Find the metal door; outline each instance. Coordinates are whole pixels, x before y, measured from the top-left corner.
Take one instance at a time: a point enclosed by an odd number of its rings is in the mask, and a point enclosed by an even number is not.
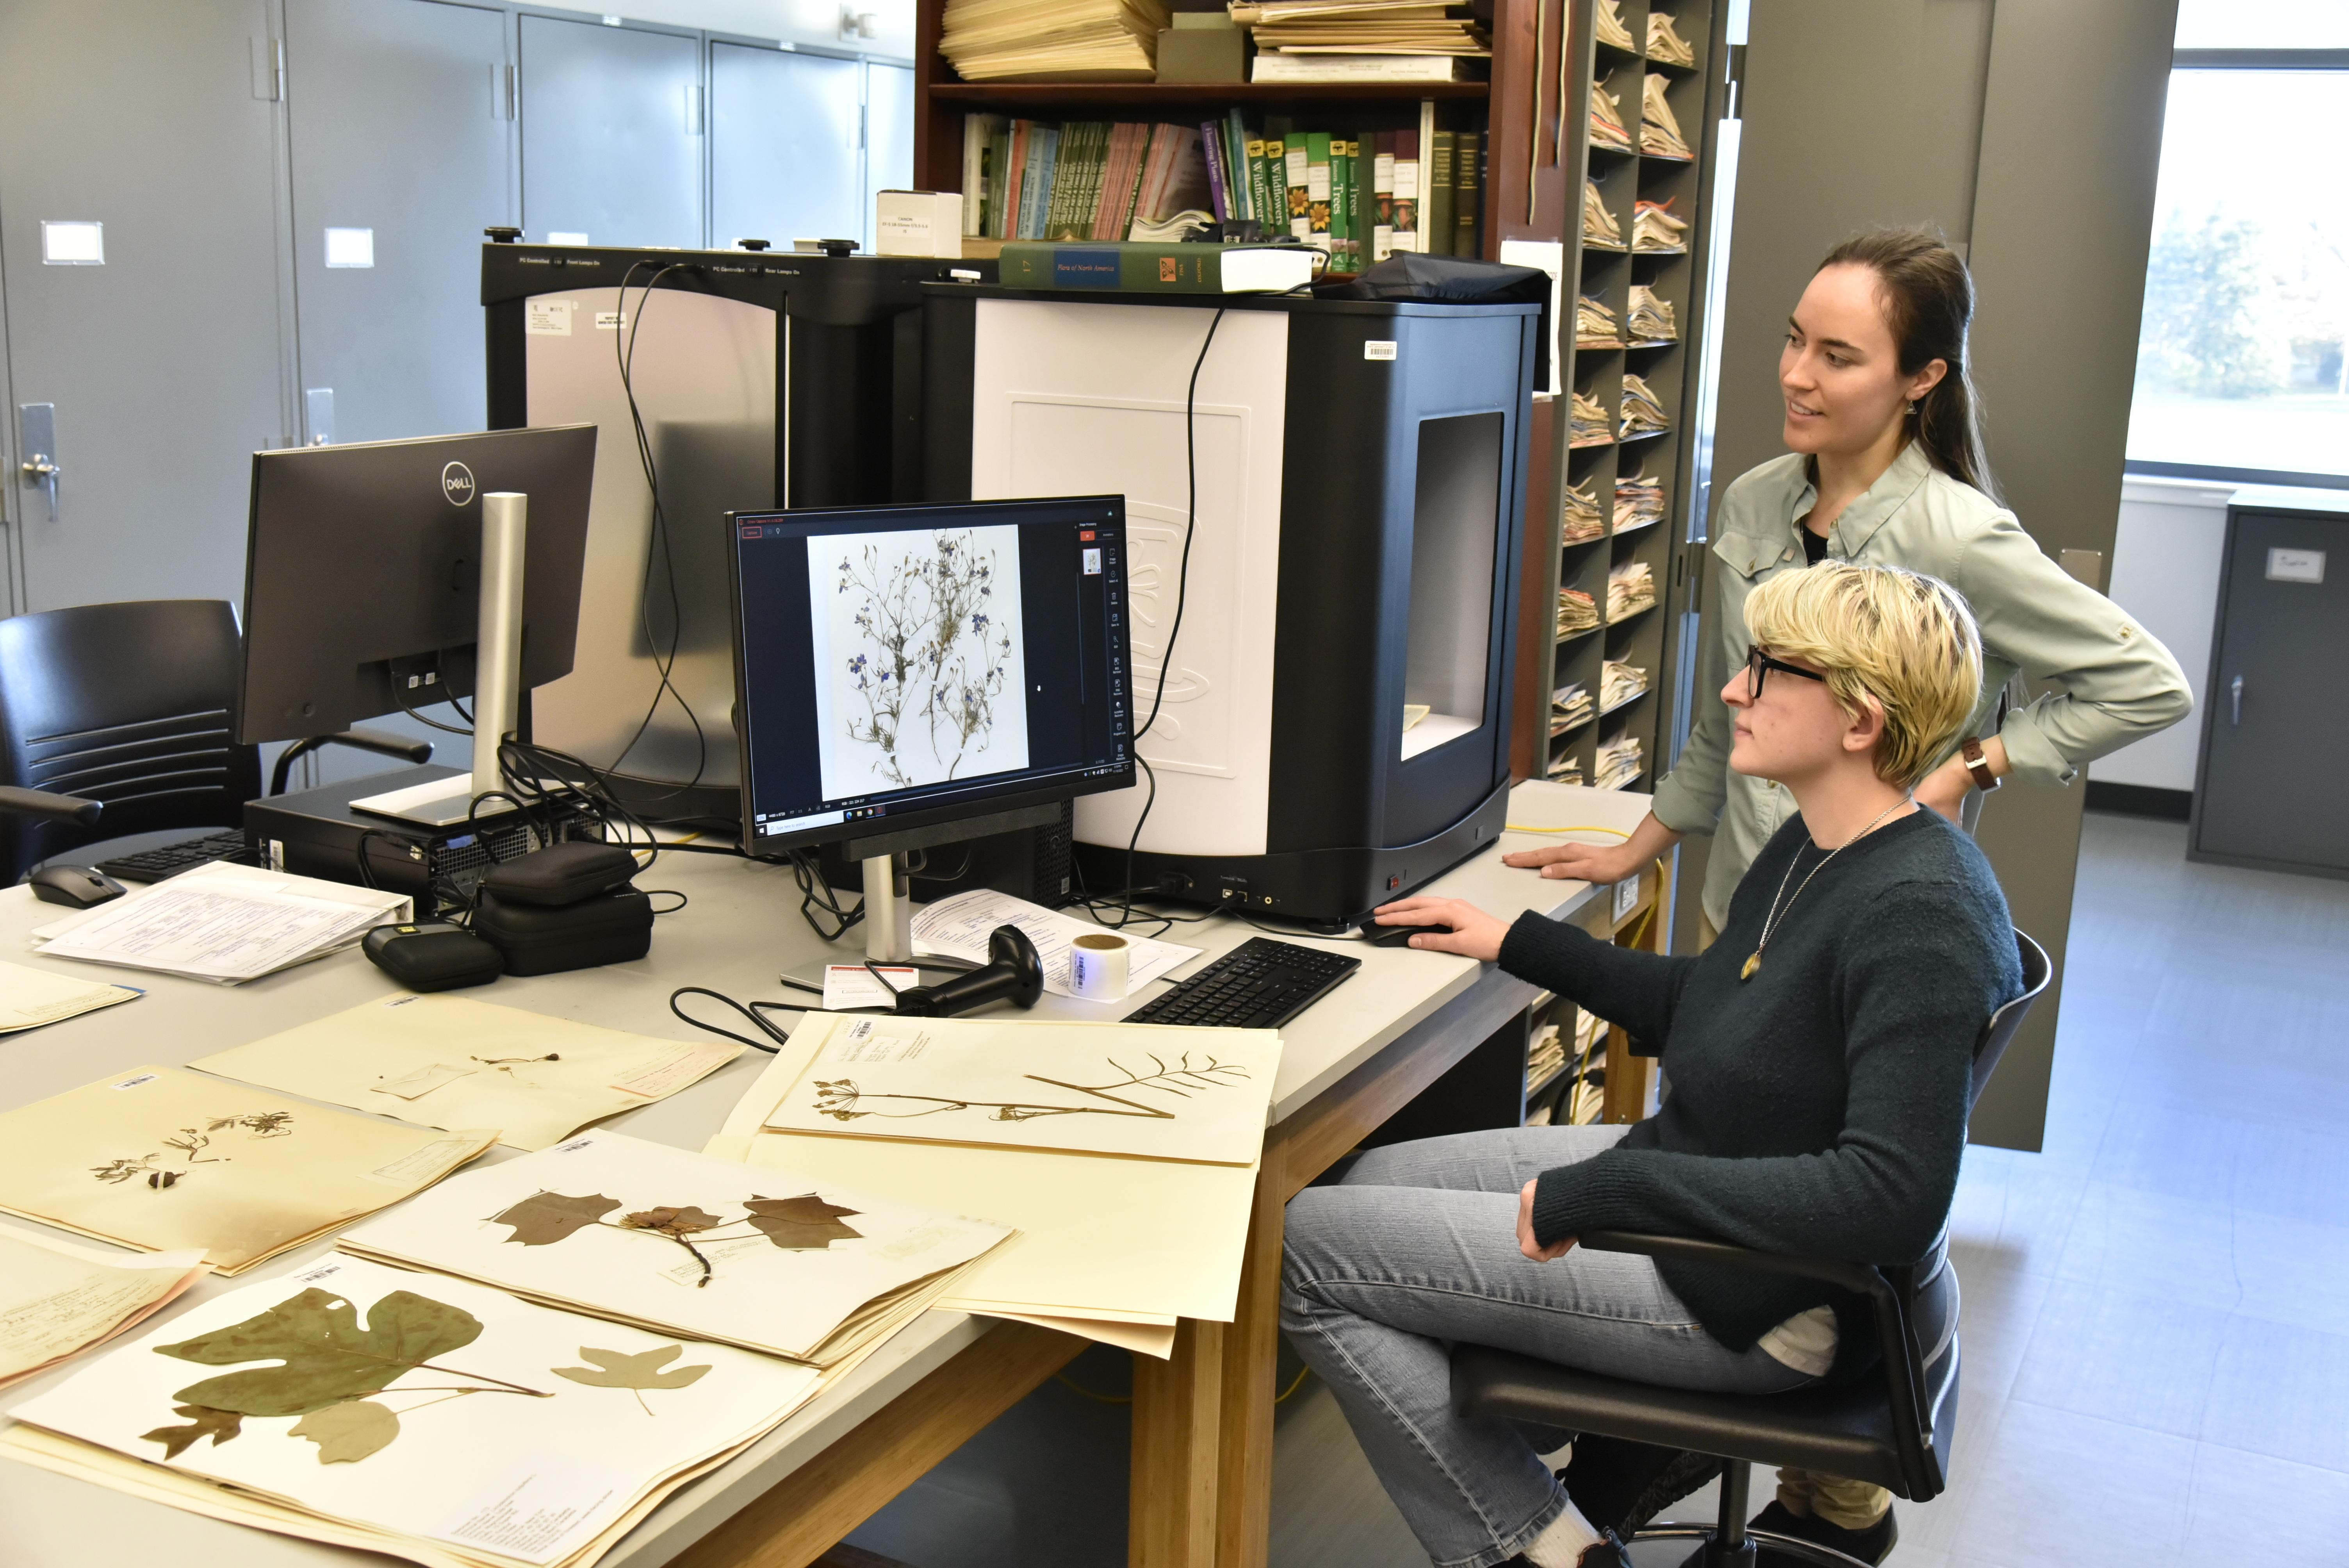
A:
[[[840,238],[864,242],[863,108],[858,62],[719,43],[711,45],[713,238],[720,244],[746,236],[766,238],[783,250],[796,238]]]
[[[2193,835],[2194,858],[2349,872],[2349,817],[2342,810],[2342,779],[2349,770],[2349,713],[2340,696],[2340,672],[2349,667],[2349,516],[2238,510],[2231,518],[2221,614],[2208,701]]]
[[[533,241],[605,245],[698,247],[703,244],[702,79],[698,40],[693,36],[525,15],[519,21],[523,227]]]
[[[512,222],[508,144],[512,122],[503,17],[498,11],[424,0],[287,0],[287,62],[300,365],[307,440],[368,441],[481,428],[486,421],[479,249],[484,226]]]
[[[865,190],[862,211],[865,251],[875,250],[877,211],[874,195],[882,190],[913,187],[914,72],[909,68],[874,64],[867,67],[865,120],[867,144]]]
[[[223,0],[203,5],[91,5],[85,0],[12,0],[0,9],[0,57],[8,63],[8,91],[0,97],[0,258],[8,326],[6,438],[14,611],[134,598],[239,595],[252,450],[286,439],[291,426],[278,252],[276,57],[264,0]],[[22,405],[54,406],[55,513],[46,487],[20,482]]]

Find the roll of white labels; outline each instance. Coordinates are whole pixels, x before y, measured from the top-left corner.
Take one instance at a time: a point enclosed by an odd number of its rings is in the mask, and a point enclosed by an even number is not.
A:
[[[1072,938],[1070,948],[1070,985],[1079,997],[1098,1001],[1122,1000],[1128,989],[1131,949],[1126,937],[1108,933],[1090,933]]]

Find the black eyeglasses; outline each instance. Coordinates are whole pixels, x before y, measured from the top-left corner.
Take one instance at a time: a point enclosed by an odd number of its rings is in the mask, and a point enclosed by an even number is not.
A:
[[[1749,698],[1758,701],[1764,690],[1767,672],[1779,671],[1808,680],[1825,683],[1827,676],[1766,655],[1758,648],[1750,648],[1747,667]]]

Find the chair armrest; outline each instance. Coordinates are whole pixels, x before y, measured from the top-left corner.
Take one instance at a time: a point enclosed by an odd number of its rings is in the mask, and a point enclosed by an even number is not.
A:
[[[1933,1463],[1931,1426],[1924,1408],[1925,1367],[1912,1314],[1917,1284],[1914,1267],[1895,1268],[1899,1289],[1878,1266],[1791,1257],[1706,1240],[1594,1229],[1578,1236],[1578,1244],[1593,1250],[1682,1259],[1753,1272],[1814,1279],[1869,1298],[1896,1430],[1905,1435],[1900,1446],[1903,1467],[1915,1472]]]
[[[417,739],[386,731],[353,728],[322,738],[322,744],[342,745],[383,755],[399,758],[412,764],[421,765],[429,761],[434,754],[434,743],[428,739]]]
[[[33,817],[51,820],[67,821],[84,827],[95,825],[100,819],[104,806],[98,800],[42,790],[0,786],[0,814]]]

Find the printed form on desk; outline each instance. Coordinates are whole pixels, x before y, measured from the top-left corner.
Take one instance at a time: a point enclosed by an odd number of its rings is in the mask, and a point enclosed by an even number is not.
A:
[[[1046,989],[1060,996],[1076,996],[1071,982],[1069,949],[1075,937],[1113,929],[1055,912],[1021,899],[988,889],[975,889],[922,907],[913,915],[912,931],[916,953],[987,963],[989,934],[999,925],[1010,924],[1023,932],[1036,946],[1043,965]],[[1129,995],[1200,954],[1200,949],[1130,935]]]
[[[410,919],[412,903],[406,895],[215,862],[34,931],[31,937],[45,955],[144,969],[229,984],[250,980],[303,963],[355,943],[372,926]]]

